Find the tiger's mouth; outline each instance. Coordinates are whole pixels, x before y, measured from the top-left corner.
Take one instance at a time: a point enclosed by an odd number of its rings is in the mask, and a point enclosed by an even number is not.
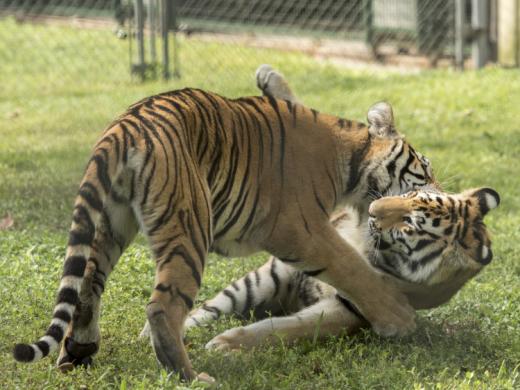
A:
[[[371,266],[382,272],[389,274],[401,280],[407,280],[400,274],[398,257],[401,255],[397,249],[392,250],[392,245],[384,239],[393,240],[393,237],[384,237],[387,236],[379,225],[375,217],[369,217],[368,222],[368,234],[367,241],[369,249],[367,258]]]
[[[379,238],[382,234],[382,230],[378,224],[376,218],[372,216],[369,216],[368,223],[368,228],[370,236],[375,238]]]

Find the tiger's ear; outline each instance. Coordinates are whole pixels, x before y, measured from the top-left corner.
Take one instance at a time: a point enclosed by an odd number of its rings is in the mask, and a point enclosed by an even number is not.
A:
[[[494,189],[488,188],[480,188],[472,191],[470,196],[477,200],[480,211],[483,217],[491,210],[497,207],[500,203],[500,197],[498,193]]]
[[[370,108],[368,112],[367,117],[369,124],[369,131],[372,135],[384,138],[397,138],[401,136],[395,128],[394,121],[393,112],[392,108],[390,104],[386,102],[380,102],[375,104]]]

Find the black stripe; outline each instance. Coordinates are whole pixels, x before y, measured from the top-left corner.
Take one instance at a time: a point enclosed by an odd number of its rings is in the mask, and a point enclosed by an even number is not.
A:
[[[160,283],[154,287],[154,289],[163,292],[167,292],[171,293],[171,285],[165,285],[161,283]]]
[[[60,290],[58,294],[57,301],[58,305],[60,303],[67,303],[75,306],[78,304],[79,300],[78,292],[74,289],[73,288],[65,287]]]
[[[280,136],[280,165],[281,185],[283,188],[284,180],[284,172],[285,150],[285,144],[286,132],[285,128],[278,104],[277,100],[270,96],[267,97],[277,116],[279,124]],[[317,111],[311,110],[314,116],[314,120],[316,121]]]
[[[359,318],[368,322],[362,314],[357,308],[355,305],[345,298],[337,294],[336,293],[336,298],[351,312],[358,316]]]
[[[397,155],[392,158],[391,159],[387,164],[386,167],[388,173],[390,177],[395,177],[396,163],[404,152],[404,144],[401,144],[401,148],[397,154]],[[395,149],[399,144],[400,143],[395,143],[387,156],[391,156]]]
[[[199,288],[201,284],[201,276],[197,268],[195,263],[190,255],[184,245],[178,245],[172,249],[172,251],[168,254],[167,258],[172,258],[175,256],[179,256],[190,269],[191,269],[192,275],[196,282]],[[201,259],[202,265],[205,259]]]
[[[247,314],[253,305],[253,299],[252,282],[250,276],[250,274],[247,274],[244,280],[244,282],[246,290],[246,300],[245,305],[243,309],[243,314]]]
[[[214,313],[216,316],[216,318],[220,317],[222,313],[220,309],[214,306],[207,305],[205,302],[202,306],[202,309],[209,312]]]
[[[63,269],[63,273],[62,277],[68,276],[83,277],[87,261],[83,256],[69,256],[65,261]]]
[[[116,134],[112,133],[110,136],[110,137],[113,141],[114,146],[115,148],[116,156],[116,160],[119,161],[120,159],[120,141],[117,136]]]
[[[413,251],[417,252],[421,250],[427,246],[436,242],[438,242],[435,240],[421,239],[413,249]],[[408,247],[409,247],[406,243],[404,244]]]
[[[303,271],[304,274],[311,277],[315,277],[320,274],[326,270],[326,268],[322,268],[320,269],[308,271]]]
[[[43,357],[47,356],[49,353],[50,348],[49,344],[45,341],[39,341],[34,344],[41,350]]]
[[[367,136],[364,143],[361,148],[357,148],[352,154],[350,159],[350,163],[349,176],[346,188],[346,192],[349,193],[355,189],[358,184],[361,177],[362,169],[360,168],[363,161],[370,148],[372,140],[371,136]]]
[[[284,257],[284,258],[279,257],[281,258],[277,258],[281,261],[285,263],[296,263],[301,261],[300,259],[296,258],[288,258]]]
[[[97,177],[103,188],[105,193],[109,193],[111,188],[111,180],[108,174],[108,169],[107,164],[103,157],[97,154],[95,154],[90,160],[95,162],[97,167]]]
[[[420,260],[421,265],[424,265],[438,257],[443,251],[445,247],[441,247],[441,248],[437,250],[430,253],[424,257]]]
[[[93,187],[95,186],[89,182],[84,182],[79,191],[79,195],[84,199],[91,208],[99,212],[102,210],[103,206],[97,188]]]
[[[58,310],[53,314],[53,318],[56,318],[68,323],[70,322],[72,318],[68,312],[64,310]]]
[[[191,310],[193,307],[193,300],[187,295],[183,293],[178,289],[180,288],[176,288],[176,290],[177,294],[181,297],[188,309]]]
[[[236,311],[236,307],[237,303],[236,298],[233,293],[226,289],[224,291],[223,289],[223,294],[229,298],[231,299],[232,305],[232,310],[235,311]]]
[[[47,329],[46,334],[47,335],[53,337],[56,341],[58,343],[62,341],[64,333],[62,328],[58,325],[54,324]]]
[[[151,182],[154,177],[155,172],[156,168],[156,159],[154,158],[153,160],[152,167],[149,173],[143,188],[144,192],[144,194],[142,199],[140,203],[141,205],[141,210],[145,208],[147,201],[151,188]],[[143,171],[141,172],[144,172],[144,168]]]
[[[315,186],[313,184],[313,190],[316,202],[318,203],[318,205],[326,217],[329,218],[329,215],[323,203],[317,194]]]
[[[278,294],[280,290],[280,280],[276,272],[276,260],[273,260],[271,264],[270,273],[271,278],[272,278],[275,288],[274,294],[273,297],[276,297]]]
[[[273,129],[272,129],[270,121],[266,115],[263,109],[260,108],[257,103],[258,99],[252,98],[245,98],[240,101],[250,106],[254,107],[253,108],[260,117],[262,117],[265,123],[268,130],[269,130],[270,140],[270,152],[271,160],[272,160],[274,145],[274,140]]]
[[[74,210],[73,217],[73,221],[80,226],[84,230],[78,230],[74,229],[69,232],[69,240],[68,245],[89,245],[94,241],[95,228],[92,220],[89,213],[86,208],[80,205],[77,205]]]
[[[68,244],[69,246],[82,245],[89,245],[92,243],[93,239],[93,234],[89,232],[84,232],[73,230],[72,229],[69,233],[69,237]]]
[[[241,241],[246,233],[247,233],[253,222],[254,218],[257,214],[257,209],[259,201],[259,192],[257,189],[256,194],[252,206],[249,211],[249,215],[246,221],[242,227],[240,235],[237,241]]]
[[[311,110],[313,116],[313,120],[316,124],[317,121],[317,118],[319,114],[320,113],[316,110],[311,108],[310,110]]]
[[[162,214],[154,221],[154,225],[149,229],[148,234],[150,236],[154,234],[160,227],[171,220],[171,218],[175,211],[175,208],[172,208],[176,193],[175,191],[171,191],[168,201],[167,205]]]

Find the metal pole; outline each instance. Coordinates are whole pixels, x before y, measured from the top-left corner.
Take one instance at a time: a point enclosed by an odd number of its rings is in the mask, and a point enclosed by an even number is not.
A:
[[[135,7],[136,23],[136,30],[137,46],[138,60],[137,71],[142,79],[144,80],[145,74],[145,63],[144,40],[144,23],[143,0],[135,0],[134,7]]]
[[[156,0],[148,0],[148,20],[150,39],[150,63],[155,64],[157,60],[156,49],[156,43],[155,36],[157,28],[156,25],[156,13],[157,9],[156,4]]]
[[[488,22],[488,0],[472,0],[472,16],[471,21],[474,38],[472,44],[472,58],[475,68],[479,69],[485,66],[489,58],[489,52],[487,32]]]
[[[364,27],[365,27],[365,43],[370,46],[373,51],[375,51],[374,43],[373,38],[373,0],[364,0],[362,4],[363,4]]]
[[[161,28],[162,46],[163,68],[163,77],[166,81],[170,78],[169,63],[169,43],[168,39],[169,17],[169,0],[161,0]]]
[[[465,0],[455,0],[455,63],[456,67],[460,70],[464,70],[464,52],[465,28],[464,24],[465,20]]]

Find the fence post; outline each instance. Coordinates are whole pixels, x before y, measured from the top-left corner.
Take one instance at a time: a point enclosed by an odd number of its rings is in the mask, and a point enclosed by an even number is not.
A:
[[[500,0],[498,3],[498,59],[500,64],[508,66],[520,66],[520,5],[518,0]]]
[[[465,0],[455,0],[455,63],[456,67],[460,70],[464,70],[464,53],[465,31]]]
[[[364,0],[363,3],[364,28],[365,26],[365,43],[371,47],[374,51],[374,44],[373,35],[374,31],[373,24],[373,0]]]
[[[488,0],[472,0],[472,12],[471,21],[473,34],[472,53],[472,59],[475,68],[479,69],[484,67],[489,58],[489,46],[487,33],[488,31]]]
[[[156,4],[156,0],[148,0],[148,21],[150,45],[150,61],[155,73],[157,59],[156,50],[156,44],[155,35],[157,30],[156,21],[156,15],[157,9]]]
[[[169,9],[170,0],[161,0],[161,28],[162,46],[163,68],[163,77],[166,81],[170,78],[169,63],[169,18],[170,14]]]
[[[177,0],[171,0],[170,11],[170,27],[173,31],[173,78],[180,78],[180,66],[179,49],[179,45],[177,39],[177,33],[178,27],[177,20],[177,16],[179,5]]]
[[[137,43],[138,63],[135,69],[137,72],[143,81],[145,77],[145,63],[144,40],[144,21],[143,0],[135,0],[134,5],[135,12],[136,18],[136,33]]]

